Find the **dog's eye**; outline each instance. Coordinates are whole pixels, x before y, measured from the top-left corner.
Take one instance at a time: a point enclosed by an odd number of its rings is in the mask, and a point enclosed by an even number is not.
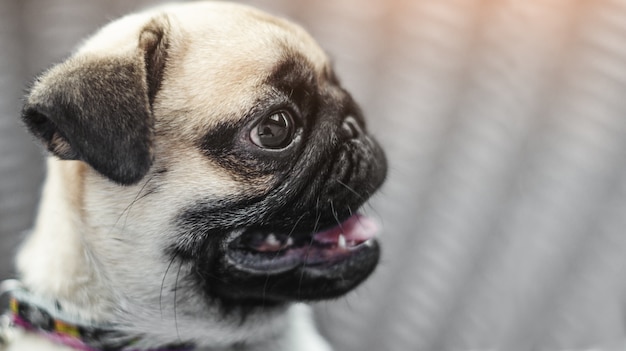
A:
[[[290,144],[294,136],[294,124],[293,119],[287,111],[280,111],[270,115],[262,120],[253,128],[250,134],[250,137],[253,143],[260,147],[270,149],[280,149],[285,147]]]

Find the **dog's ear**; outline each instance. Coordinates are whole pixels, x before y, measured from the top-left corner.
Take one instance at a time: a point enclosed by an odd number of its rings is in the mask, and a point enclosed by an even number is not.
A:
[[[169,24],[167,17],[162,16],[152,20],[142,28],[138,37],[133,38],[133,43],[120,52],[91,55],[89,51],[78,54],[49,70],[37,80],[30,92],[22,112],[22,118],[31,133],[41,140],[50,152],[62,159],[84,161],[101,174],[118,184],[129,185],[140,181],[152,165],[152,152],[153,126],[152,104],[160,87],[167,55]]]

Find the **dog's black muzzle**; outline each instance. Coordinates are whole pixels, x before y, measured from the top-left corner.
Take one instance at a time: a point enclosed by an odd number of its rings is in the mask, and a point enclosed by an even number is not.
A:
[[[379,245],[374,235],[377,229],[373,221],[359,214],[358,210],[383,183],[387,168],[384,153],[375,140],[365,133],[359,123],[349,117],[328,136],[314,135],[312,140],[322,140],[318,144],[303,151],[299,159],[276,188],[262,198],[204,203],[184,212],[181,218],[181,227],[195,232],[193,240],[181,240],[186,246],[177,247],[175,253],[179,258],[192,259],[196,264],[195,276],[209,294],[227,300],[266,303],[289,301],[325,299],[340,296],[357,286],[373,272],[379,259]]]

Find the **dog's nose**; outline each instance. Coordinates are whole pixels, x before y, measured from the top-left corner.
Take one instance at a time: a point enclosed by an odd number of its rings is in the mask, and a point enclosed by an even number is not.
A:
[[[348,140],[357,138],[361,135],[363,131],[354,117],[349,116],[342,122],[342,136],[344,140]]]

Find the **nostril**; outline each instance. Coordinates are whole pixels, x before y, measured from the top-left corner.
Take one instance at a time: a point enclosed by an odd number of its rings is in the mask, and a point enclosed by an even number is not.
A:
[[[348,116],[343,122],[342,126],[343,134],[346,140],[347,139],[353,139],[358,137],[362,132],[361,128],[359,126],[357,121],[352,116]]]

